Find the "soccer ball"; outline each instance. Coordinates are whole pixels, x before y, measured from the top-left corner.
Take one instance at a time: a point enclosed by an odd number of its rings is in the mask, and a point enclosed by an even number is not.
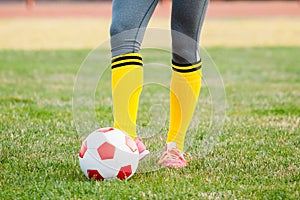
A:
[[[87,178],[97,180],[111,180],[117,178],[123,180],[131,177],[135,172],[138,166],[139,160],[139,153],[136,144],[132,139],[132,138],[123,132],[117,129],[108,127],[110,128],[102,128],[91,133],[83,142],[78,156],[81,169]]]

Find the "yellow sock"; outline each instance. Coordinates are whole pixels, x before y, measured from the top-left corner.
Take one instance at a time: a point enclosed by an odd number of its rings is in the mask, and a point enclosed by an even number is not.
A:
[[[112,58],[112,91],[113,103],[114,123],[114,127],[119,129],[125,132],[133,138],[137,137],[136,130],[136,122],[139,100],[140,95],[142,90],[143,80],[143,64],[141,55],[138,53],[131,53],[127,54],[121,55]]]
[[[184,141],[185,135],[194,112],[200,91],[202,74],[201,67],[201,61],[191,65],[186,65],[178,64],[173,62],[172,65],[173,70],[170,91],[170,122],[168,135],[167,139],[167,143],[171,142],[175,142],[178,149],[182,151],[184,146]]]

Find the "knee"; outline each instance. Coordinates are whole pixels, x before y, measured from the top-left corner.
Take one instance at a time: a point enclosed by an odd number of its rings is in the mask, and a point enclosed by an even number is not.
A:
[[[117,20],[113,20],[113,21],[110,28],[110,38],[111,46],[112,56],[116,56],[122,54],[137,52],[140,50],[140,46],[142,41],[141,30],[134,27],[134,25],[130,23],[130,20],[125,20],[119,19]]]

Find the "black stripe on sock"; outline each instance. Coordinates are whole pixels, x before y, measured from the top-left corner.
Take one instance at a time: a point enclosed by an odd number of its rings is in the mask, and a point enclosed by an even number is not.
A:
[[[130,59],[134,59],[141,60],[142,62],[142,57],[138,56],[122,56],[120,57],[119,57],[112,59],[112,63],[125,60]]]
[[[173,67],[172,66],[173,71],[174,71],[178,72],[183,73],[193,72],[201,69],[202,65],[202,63],[200,66],[186,69],[180,69],[176,68],[177,65],[179,67],[189,67],[193,65],[199,65],[201,62],[201,60],[197,62],[193,63],[183,64],[176,63],[176,62],[172,60],[172,65],[176,66],[175,67]]]
[[[172,64],[179,67],[188,67],[189,66],[198,64],[202,62],[201,58],[199,61],[192,63],[187,63],[183,64],[177,63],[173,60],[172,59]]]
[[[189,69],[179,69],[172,67],[173,71],[184,73],[193,72],[201,69],[202,66],[200,65],[201,66]]]
[[[112,65],[111,69],[112,67],[112,69],[125,66],[132,65],[139,66],[143,66],[143,64],[139,62],[123,62],[125,63],[115,64],[117,65]]]

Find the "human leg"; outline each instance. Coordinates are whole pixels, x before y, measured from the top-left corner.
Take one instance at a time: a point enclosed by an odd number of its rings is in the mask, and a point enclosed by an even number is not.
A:
[[[124,131],[133,138],[137,138],[136,129],[136,121],[139,99],[142,90],[143,80],[143,64],[142,57],[139,53],[140,48],[146,27],[153,12],[157,4],[158,0],[113,0],[112,24],[110,30],[111,37],[112,65],[112,88],[114,120],[114,127],[118,128]]]
[[[201,61],[198,48],[201,29],[209,0],[173,0],[172,11],[172,20],[171,24],[172,32],[172,53],[173,51],[172,60],[172,77],[170,91],[170,119],[169,130],[167,139],[167,143],[175,143],[177,148],[181,151],[183,151],[185,135],[194,112],[200,91],[202,74],[201,71]]]

